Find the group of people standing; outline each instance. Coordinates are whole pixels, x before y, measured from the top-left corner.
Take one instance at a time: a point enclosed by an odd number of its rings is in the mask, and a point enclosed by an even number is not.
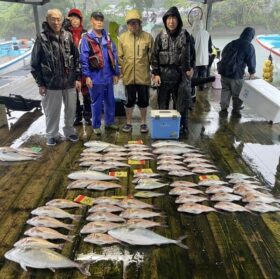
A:
[[[116,46],[104,28],[104,15],[100,12],[93,12],[90,17],[91,31],[84,30],[82,12],[77,9],[71,9],[68,13],[67,20],[63,20],[62,13],[56,9],[49,10],[43,26],[43,31],[38,35],[33,48],[31,63],[31,72],[39,88],[39,92],[42,96],[42,103],[46,118],[46,129],[47,145],[55,145],[60,141],[59,124],[62,101],[64,105],[64,124],[63,131],[66,139],[75,142],[79,140],[74,125],[81,125],[83,117],[86,124],[92,125],[94,134],[101,135],[101,117],[104,110],[104,117],[105,129],[118,130],[118,126],[114,124],[115,118],[115,109],[114,86],[121,78],[125,87],[126,101],[125,100],[126,123],[122,128],[122,132],[132,132],[132,117],[135,104],[139,107],[141,118],[140,133],[148,133],[148,127],[146,121],[149,102],[149,87],[152,81],[158,88],[158,103],[159,109],[169,109],[170,100],[173,99],[173,107],[181,113],[181,133],[188,134],[188,112],[191,100],[191,77],[196,76],[205,77],[207,70],[211,40],[209,33],[198,26],[192,37],[183,27],[183,23],[177,7],[172,7],[163,15],[164,30],[159,33],[154,40],[150,34],[142,30],[142,21],[141,14],[136,10],[131,10],[126,14],[127,31],[119,36],[118,45]],[[83,93],[83,107],[80,103],[79,92]]]

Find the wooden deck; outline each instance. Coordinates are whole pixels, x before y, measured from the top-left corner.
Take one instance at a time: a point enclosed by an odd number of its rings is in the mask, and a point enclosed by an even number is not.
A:
[[[140,247],[119,246],[121,251],[126,250],[132,254],[138,251],[144,254],[144,263],[133,263],[124,269],[123,263],[103,262],[92,264],[90,270],[92,274],[91,278],[149,278],[160,279],[213,278],[217,279],[250,278],[280,278],[280,215],[276,213],[259,214],[241,213],[212,213],[195,216],[177,213],[173,197],[167,195],[147,201],[158,207],[167,216],[160,220],[168,226],[155,229],[156,233],[175,239],[185,235],[188,237],[182,242],[190,248],[186,250],[174,245],[159,247]],[[83,142],[92,139],[99,139],[121,145],[130,140],[142,139],[147,145],[151,143],[150,135],[141,135],[136,119],[132,135],[121,133],[104,132],[100,139],[93,135],[91,127],[79,128],[80,141],[75,144],[65,142],[53,148],[46,148],[44,137],[34,134],[24,145],[29,146],[40,145],[43,149],[43,155],[40,160],[28,163],[0,164],[0,278],[40,279],[57,278],[86,278],[76,269],[58,270],[54,273],[48,270],[38,270],[30,269],[25,273],[18,264],[6,260],[3,255],[18,240],[23,237],[23,233],[29,226],[24,223],[30,216],[31,210],[46,203],[50,199],[63,197],[72,199],[79,194],[97,196],[90,191],[67,191],[66,187],[68,183],[67,174],[79,169],[78,160],[83,147]],[[247,143],[275,146],[279,143],[280,128],[278,124],[270,125],[265,121],[256,117],[251,111],[246,109],[242,120],[226,119],[221,120],[218,116],[220,92],[211,90],[199,93],[194,111],[190,114],[190,135],[185,141],[198,147],[209,155],[220,171],[220,177],[223,178],[232,171],[255,175],[273,189],[274,193],[279,196],[280,188],[280,163],[276,169],[269,169],[275,179],[273,185],[269,185],[264,175],[243,155]],[[12,130],[0,129],[0,146],[10,145],[40,116],[40,112],[30,112],[23,116]],[[92,245],[83,243],[81,235],[77,235],[74,243],[65,245],[62,253],[73,259],[77,254],[95,251],[100,252],[101,248],[93,249]],[[130,170],[129,178],[121,180],[123,186],[121,190],[106,192],[105,195],[124,195],[133,194],[135,190],[131,184],[132,174]],[[73,233],[78,233],[84,222],[76,223],[76,229]],[[124,124],[124,118],[117,118],[117,124]],[[145,165],[155,169],[155,163],[151,162]],[[72,211],[85,215],[86,211]],[[169,189],[161,190],[167,194]],[[254,154],[262,158],[263,154]],[[196,175],[193,180],[198,181]]]

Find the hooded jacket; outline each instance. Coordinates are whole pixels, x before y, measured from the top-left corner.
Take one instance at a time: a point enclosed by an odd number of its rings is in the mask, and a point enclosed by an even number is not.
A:
[[[189,34],[186,30],[182,28],[183,24],[180,14],[177,7],[172,7],[163,15],[163,22],[166,30],[161,31],[156,37],[152,55],[152,73],[155,75],[160,75],[162,83],[177,83],[181,81],[182,71],[185,72],[189,70],[195,66],[195,55],[194,46],[191,39]],[[169,16],[173,16],[177,17],[178,21],[178,25],[175,31],[171,33],[167,27],[166,23]]]
[[[92,78],[93,84],[104,84],[113,83],[113,76],[119,76],[119,70],[118,65],[116,48],[113,42],[111,40],[111,46],[113,53],[114,65],[114,69],[111,65],[109,56],[108,51],[108,36],[106,31],[102,29],[102,36],[101,43],[99,43],[99,40],[95,33],[92,30],[88,32],[82,38],[80,48],[80,57],[82,72],[83,76]],[[98,68],[94,69],[91,68],[89,59],[92,51],[88,42],[86,35],[92,40],[96,42],[100,47],[102,52],[104,64],[103,68],[99,69]]]
[[[72,36],[69,32],[62,29],[58,37],[54,33],[47,22],[42,23],[43,31],[37,37],[32,51],[31,64],[31,72],[35,80],[39,87],[45,86],[48,89],[55,90],[74,88],[76,80],[80,80],[79,53],[73,42]]]
[[[151,55],[154,41],[152,35],[142,30],[138,34],[134,34],[128,30],[120,35],[118,42],[118,58],[121,69],[123,76],[123,81],[124,85],[134,84],[143,85],[150,85],[151,83],[150,67],[151,59]],[[141,21],[140,13],[136,10],[132,10],[128,12],[126,17],[126,21],[133,19],[137,19]]]
[[[234,40],[229,43],[225,47],[222,52],[222,58],[219,64],[219,73],[223,76],[232,79],[243,79],[244,74],[246,66],[248,67],[248,72],[253,75],[256,71],[256,61],[255,48],[251,42],[255,36],[255,32],[254,28],[246,27],[241,34],[239,39]],[[231,63],[232,65],[230,70],[228,66],[230,64],[226,59],[227,56],[235,57]],[[235,50],[236,55],[232,54]],[[231,69],[234,68],[234,70]]]

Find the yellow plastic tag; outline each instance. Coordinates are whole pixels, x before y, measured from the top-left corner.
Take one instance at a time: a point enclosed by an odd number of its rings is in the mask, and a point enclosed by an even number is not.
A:
[[[132,196],[130,195],[128,196],[111,196],[111,198],[116,199],[121,199],[132,198]]]
[[[94,198],[93,198],[86,196],[82,195],[78,195],[74,200],[75,202],[90,206],[92,206],[94,203]]]
[[[128,160],[128,164],[133,165],[145,165],[145,160]]]
[[[153,170],[149,168],[145,169],[137,169],[133,170],[134,175],[135,174],[140,173],[152,174],[153,172]]]
[[[109,172],[110,177],[111,176],[118,177],[127,177],[127,172]]]
[[[207,180],[220,180],[220,178],[216,175],[203,175],[199,176],[199,178],[200,181]]]
[[[128,144],[143,144],[143,141],[141,140],[138,140],[134,141],[128,141]]]

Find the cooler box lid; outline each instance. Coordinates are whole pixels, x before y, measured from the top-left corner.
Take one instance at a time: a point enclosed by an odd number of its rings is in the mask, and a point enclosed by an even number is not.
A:
[[[180,113],[176,110],[151,110],[151,117],[154,118],[158,119],[163,118],[175,118],[173,119],[179,118],[181,117]]]

